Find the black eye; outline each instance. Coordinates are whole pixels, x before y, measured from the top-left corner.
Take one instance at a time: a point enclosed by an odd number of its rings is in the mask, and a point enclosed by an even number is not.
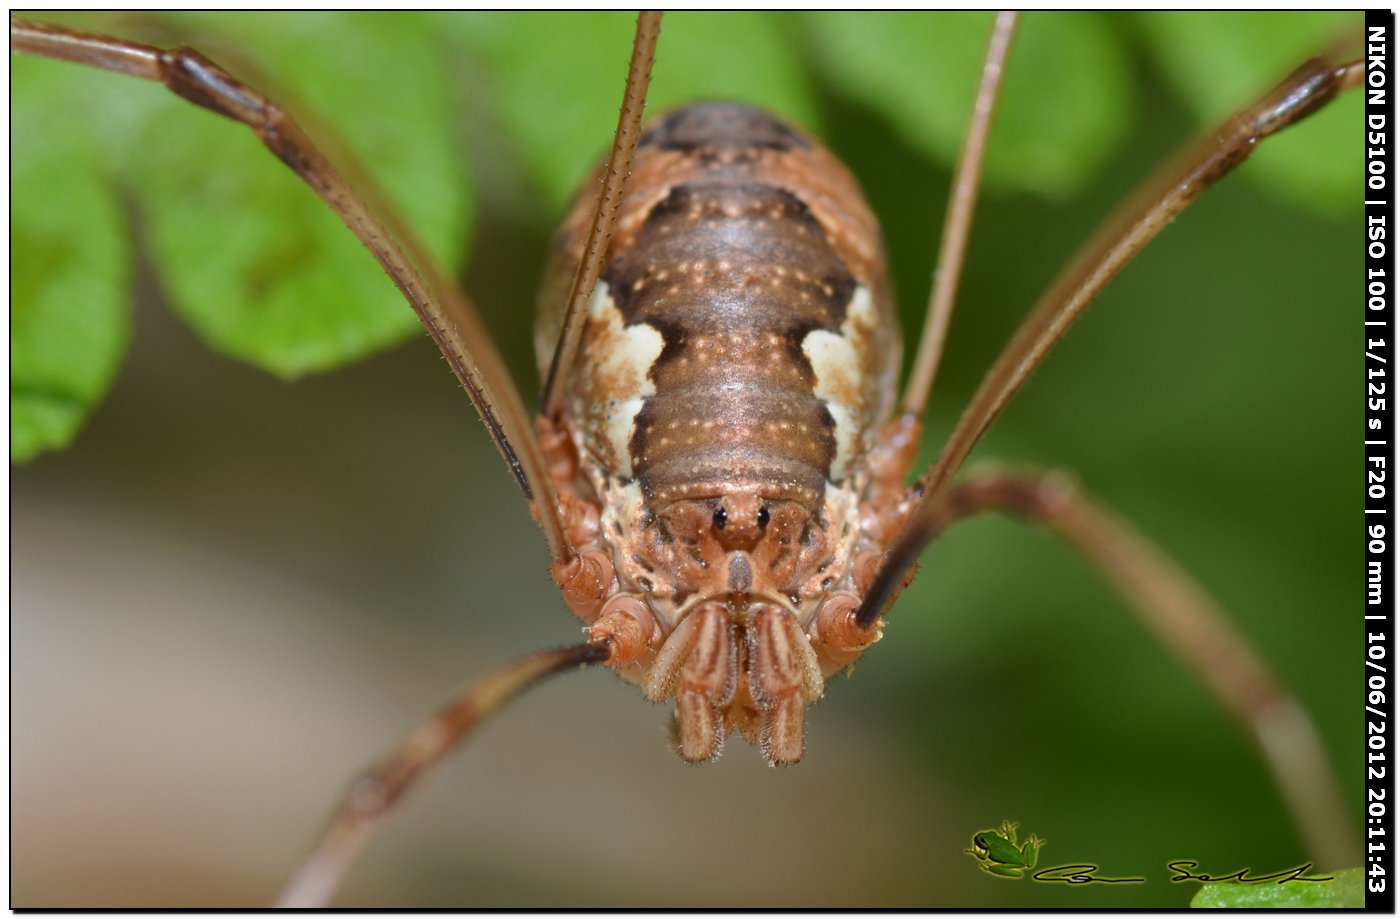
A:
[[[715,509],[712,520],[714,526],[718,529],[723,529],[727,522],[727,513],[724,507],[720,506]]]
[[[768,508],[765,506],[761,506],[757,515],[757,524],[760,529],[765,529],[770,520]]]

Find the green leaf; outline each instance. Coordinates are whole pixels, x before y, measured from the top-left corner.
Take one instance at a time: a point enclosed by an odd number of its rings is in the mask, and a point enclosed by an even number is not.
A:
[[[1100,15],[1091,13],[1031,14],[1023,19],[1011,54],[985,172],[989,186],[1050,196],[1066,196],[1091,177],[1128,131],[1132,98],[1129,66]],[[968,13],[934,16],[924,13],[820,13],[809,13],[806,20],[824,77],[852,97],[882,114],[918,149],[945,165],[955,163],[962,140],[993,21],[991,13]]]
[[[419,330],[417,321],[384,273],[325,205],[244,126],[201,110],[157,86],[94,72],[84,80],[46,87],[41,105],[56,112],[88,112],[97,125],[114,175],[130,187],[149,240],[154,267],[173,306],[214,348],[284,376],[329,369],[400,341]],[[112,25],[114,33],[146,32],[151,44],[195,46],[300,116],[320,113],[431,250],[444,265],[458,261],[466,250],[470,211],[466,174],[457,150],[452,90],[441,78],[446,62],[427,18],[416,15],[284,15],[273,17],[201,14]],[[27,132],[54,157],[69,158],[78,140],[67,134]],[[78,70],[72,64],[18,58],[16,71]],[[319,122],[306,125],[314,139],[328,135]],[[257,49],[256,62],[236,49]]]
[[[382,270],[353,239],[337,217],[245,127],[173,100],[167,119],[149,119],[129,163],[150,220],[155,259],[177,309],[214,347],[285,376],[332,368],[399,341],[418,330],[417,321]],[[221,43],[256,50],[276,79],[275,62],[295,61],[295,99],[286,99],[293,112],[309,111],[334,120],[336,136],[375,178],[441,264],[450,264],[465,252],[469,213],[466,177],[456,150],[451,92],[441,78],[445,62],[427,19],[411,15],[301,15],[272,17],[192,17],[181,24],[219,34]]]
[[[1365,907],[1363,868],[1354,868],[1332,873],[1331,881],[1294,881],[1284,884],[1274,882],[1250,883],[1229,882],[1204,884],[1191,901],[1192,908],[1312,909],[1336,908],[1357,909]]]
[[[12,125],[15,132],[67,141],[44,153],[42,147],[16,142],[11,147],[11,208],[28,219],[12,223],[10,343],[11,461],[25,461],[43,451],[64,447],[72,440],[85,417],[108,388],[130,337],[130,315],[127,300],[131,258],[120,210],[90,152],[100,140],[92,121],[44,104],[51,92],[65,92],[82,83],[70,72],[55,70],[14,72],[12,86]]]
[[[1328,58],[1338,63],[1359,52],[1363,19],[1359,13],[1342,11],[1303,12],[1180,12],[1140,14],[1140,26],[1159,64],[1203,124],[1219,122],[1248,100],[1256,98],[1309,56],[1319,54],[1346,35],[1356,36],[1355,44]],[[1269,141],[1265,148],[1241,167],[1241,172],[1274,198],[1320,213],[1343,213],[1359,204],[1363,180],[1362,161],[1356,151],[1362,139],[1361,93],[1350,92],[1313,117]]]
[[[561,21],[559,13],[503,12],[468,17],[444,16],[441,26],[460,41],[488,76],[486,89],[499,119],[556,214],[573,195],[588,171],[607,153],[616,122],[635,21],[632,13],[570,13]],[[705,99],[736,98],[777,111],[810,128],[818,128],[817,109],[798,48],[789,36],[797,23],[792,16],[762,12],[722,13],[676,12],[665,17],[647,108],[648,117],[673,106]]]

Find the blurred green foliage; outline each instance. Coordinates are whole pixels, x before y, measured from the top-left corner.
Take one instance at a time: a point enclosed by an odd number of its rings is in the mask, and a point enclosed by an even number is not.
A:
[[[102,177],[101,165],[95,158],[98,137],[87,123],[66,124],[58,112],[38,112],[49,116],[35,125],[41,133],[57,122],[74,142],[49,151],[38,145],[15,144],[11,161],[12,209],[24,218],[12,222],[10,351],[11,371],[11,455],[24,460],[43,450],[65,445],[112,381],[129,338],[130,243],[117,206]]]
[[[1273,882],[1253,883],[1229,882],[1203,884],[1200,890],[1191,900],[1192,908],[1279,909],[1324,909],[1331,908],[1362,909],[1365,905],[1364,886],[1365,880],[1363,868],[1353,868],[1335,872],[1329,881],[1294,881],[1281,885]],[[1316,876],[1320,872],[1309,872]]]

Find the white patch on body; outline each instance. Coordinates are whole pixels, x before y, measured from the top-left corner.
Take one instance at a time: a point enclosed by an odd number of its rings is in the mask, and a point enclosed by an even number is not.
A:
[[[601,325],[591,330],[596,339],[589,353],[592,365],[583,370],[591,378],[593,403],[582,407],[582,415],[589,418],[590,433],[605,441],[611,452],[616,474],[629,478],[633,475],[629,446],[637,417],[646,399],[655,393],[655,386],[647,375],[665,347],[661,332],[646,323],[627,326],[605,282],[599,281],[588,306],[589,319]]]
[[[868,408],[862,404],[864,388],[861,377],[862,359],[855,342],[865,339],[878,321],[869,290],[861,284],[855,288],[839,333],[820,329],[810,332],[803,340],[802,349],[815,374],[814,395],[825,404],[833,419],[836,450],[829,476],[832,481],[841,481],[850,473],[849,462],[859,446],[858,440],[868,419],[860,417]]]

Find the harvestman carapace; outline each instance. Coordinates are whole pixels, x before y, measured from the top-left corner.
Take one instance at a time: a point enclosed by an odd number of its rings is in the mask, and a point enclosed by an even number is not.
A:
[[[881,622],[924,547],[953,522],[983,510],[1003,510],[1040,522],[1083,551],[1119,587],[1150,628],[1190,666],[1257,741],[1305,838],[1331,861],[1347,861],[1355,845],[1314,729],[1304,712],[1211,602],[1176,566],[1060,474],[985,470],[954,478],[982,434],[1093,298],[1150,239],[1266,137],[1302,119],[1359,80],[1360,66],[1310,61],[1171,167],[1103,228],[1036,306],[989,372],[936,461],[911,487],[905,486],[949,320],[981,166],[1016,17],[998,17],[954,186],[927,323],[902,400],[895,400],[898,345],[878,231],[857,187],[837,161],[802,131],[742,105],[704,105],[669,113],[643,130],[642,113],[660,15],[640,16],[621,116],[597,196],[589,183],[563,226],[541,313],[542,413],[533,423],[470,302],[432,263],[411,233],[357,176],[358,195],[280,107],[191,49],[165,51],[101,36],[12,19],[12,48],[160,81],[182,97],[249,126],[334,209],[394,279],[467,389],[545,533],[556,578],[570,607],[590,626],[589,642],[530,656],[485,678],[420,727],[388,759],[355,782],[321,843],[283,895],[285,906],[325,903],[372,829],[419,776],[509,698],[546,675],[588,664],[611,665],[655,700],[676,698],[676,750],[690,762],[713,758],[734,729],[753,741],[774,765],[802,758],[804,712],[826,683],[879,638]]]

